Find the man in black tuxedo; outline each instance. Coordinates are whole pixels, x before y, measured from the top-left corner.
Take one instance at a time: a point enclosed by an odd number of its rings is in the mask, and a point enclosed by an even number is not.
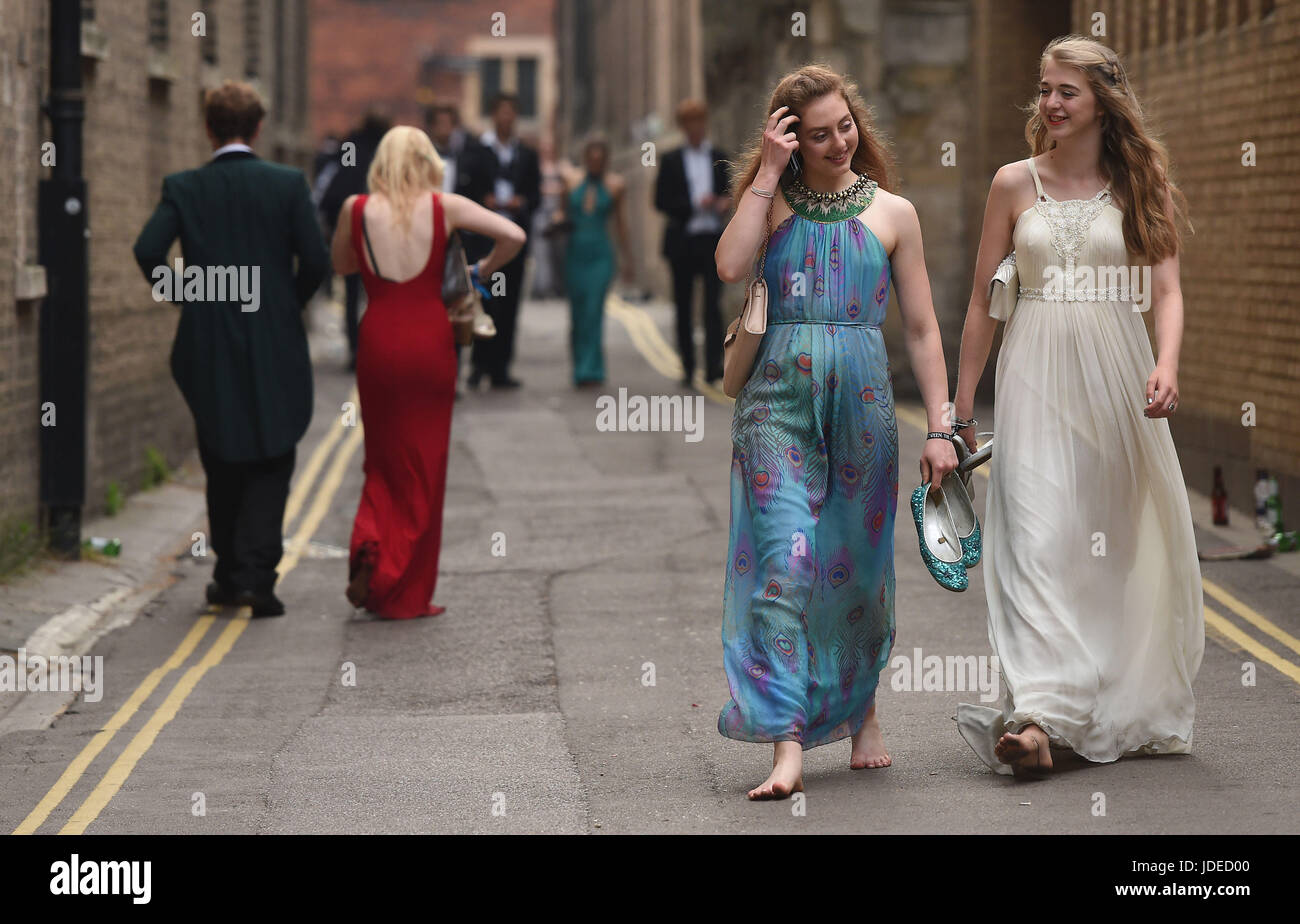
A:
[[[492,190],[494,177],[489,173],[486,152],[478,141],[461,126],[459,110],[452,104],[439,104],[430,108],[428,123],[428,133],[444,164],[443,191],[457,193],[480,203]]]
[[[200,456],[205,472],[211,547],[217,559],[207,598],[211,604],[251,606],[255,617],[282,615],[285,608],[273,592],[282,551],[282,524],[297,443],[307,429],[313,410],[312,371],[302,310],[327,270],[328,257],[303,172],[259,159],[251,150],[265,111],[256,91],[247,84],[227,81],[205,98],[205,118],[214,156],[205,166],[165,176],[160,203],[134,243],[134,256],[158,298],[180,302],[180,315],[171,355],[171,371],[195,419]],[[179,236],[185,266],[181,277],[165,263],[172,244]]]
[[[380,141],[392,126],[389,118],[371,110],[366,114],[362,122],[342,143],[336,166],[321,198],[319,207],[326,226],[325,232],[331,240],[344,201],[351,196],[367,192],[367,174]],[[349,369],[354,369],[358,342],[362,284],[360,272],[344,276],[345,292],[345,329],[349,346]]]
[[[474,137],[461,127],[458,108],[449,104],[438,104],[429,110],[427,123],[429,135],[444,164],[443,191],[456,193],[481,204],[493,187],[494,168],[487,153]],[[475,261],[488,253],[495,243],[489,238],[461,230],[467,260]],[[456,344],[458,380],[463,346]],[[457,397],[462,396],[458,386]]]
[[[515,133],[517,103],[514,94],[502,93],[497,96],[492,105],[493,128],[482,135],[480,141],[486,173],[490,181],[481,204],[518,224],[527,231],[540,201],[540,167],[537,152],[521,142]],[[468,384],[476,388],[486,374],[493,388],[518,388],[521,383],[508,374],[513,357],[516,322],[522,291],[522,280],[528,247],[526,242],[518,255],[503,267],[505,292],[484,300],[485,310],[492,316],[497,330],[497,336],[486,340],[475,340],[471,353],[472,369]],[[473,260],[482,255],[467,247],[467,258]],[[483,282],[491,290],[495,286],[490,279]]]
[[[691,387],[696,364],[692,310],[695,277],[704,277],[705,371],[709,382],[723,378],[723,331],[719,303],[721,285],[714,256],[729,205],[727,197],[729,186],[725,154],[708,142],[708,106],[700,100],[685,100],[677,107],[677,120],[688,142],[682,147],[669,152],[663,157],[655,188],[655,207],[667,216],[662,251],[672,269],[678,347],[684,369],[683,385]]]

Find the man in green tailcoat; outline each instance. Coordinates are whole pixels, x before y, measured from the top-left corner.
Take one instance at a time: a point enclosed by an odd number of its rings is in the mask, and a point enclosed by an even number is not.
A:
[[[205,119],[214,154],[206,165],[164,177],[161,200],[133,246],[135,259],[152,285],[155,299],[177,302],[180,316],[171,354],[171,371],[194,417],[205,475],[211,546],[217,561],[207,595],[208,603],[251,606],[255,617],[282,615],[285,607],[273,592],[282,551],[282,523],[297,444],[309,425],[313,407],[312,373],[302,310],[326,273],[328,258],[303,172],[259,159],[251,150],[266,110],[254,89],[247,84],[228,81],[205,97]],[[168,266],[166,254],[179,236],[183,258]]]

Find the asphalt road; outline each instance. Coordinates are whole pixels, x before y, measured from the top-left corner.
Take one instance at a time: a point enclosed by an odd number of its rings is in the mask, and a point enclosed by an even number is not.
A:
[[[1044,782],[1020,785],[986,770],[958,736],[952,714],[978,692],[895,690],[887,670],[879,698],[881,721],[895,764],[886,770],[848,771],[848,741],[807,752],[805,801],[750,804],[743,793],[766,775],[771,749],[719,737],[715,719],[727,696],[719,637],[729,501],[730,407],[706,399],[701,441],[680,432],[603,432],[597,429],[596,393],[568,385],[567,314],[561,302],[536,302],[525,307],[517,368],[524,390],[466,395],[456,406],[439,588],[435,600],[448,611],[436,619],[386,623],[353,611],[343,597],[348,539],[361,483],[362,452],[338,420],[352,383],[335,358],[317,366],[318,407],[294,476],[301,485],[314,449],[338,429],[289,534],[305,529],[313,540],[279,586],[290,611],[285,618],[245,621],[229,611],[205,622],[201,602],[210,564],[184,553],[175,561],[176,580],[135,623],[100,641],[106,674],[103,700],[77,703],[47,730],[0,737],[0,826],[96,833],[423,832],[1295,833],[1300,827],[1297,724],[1300,683],[1242,650],[1211,639],[1196,684],[1198,711],[1193,755],[1074,766]],[[917,406],[900,412],[902,477],[896,532],[897,655],[988,655],[982,573],[975,568],[965,595],[939,589],[923,568],[907,506],[925,427]],[[1300,636],[1296,577],[1271,561],[1203,564],[1203,574],[1290,636]],[[647,329],[608,319],[609,394],[673,394],[662,353],[647,355]],[[1234,617],[1236,623],[1295,667],[1300,651]],[[1257,661],[1256,685],[1242,684],[1243,661]],[[206,629],[191,651],[176,651],[198,626]],[[649,314],[665,337],[669,316],[658,308]],[[986,481],[979,478],[975,501],[982,512]]]

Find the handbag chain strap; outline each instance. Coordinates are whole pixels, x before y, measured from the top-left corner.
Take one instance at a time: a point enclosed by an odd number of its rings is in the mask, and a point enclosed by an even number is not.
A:
[[[754,282],[762,280],[765,285],[765,267],[768,242],[771,233],[770,226],[771,219],[774,207],[774,197],[770,202],[766,212],[763,230],[763,234],[760,252],[759,269],[756,277],[751,279],[751,289]]]

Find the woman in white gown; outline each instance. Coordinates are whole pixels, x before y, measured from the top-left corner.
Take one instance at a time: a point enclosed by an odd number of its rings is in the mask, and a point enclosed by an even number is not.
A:
[[[988,283],[1003,256],[1014,248],[1020,287],[997,360],[993,457],[984,527],[984,558],[989,637],[1003,674],[1000,708],[960,704],[958,730],[980,758],[997,772],[1037,776],[1052,768],[1051,747],[1070,749],[1089,761],[1108,762],[1130,753],[1187,753],[1191,747],[1194,712],[1192,685],[1201,661],[1204,637],[1201,583],[1188,500],[1168,421],[1178,406],[1177,372],[1184,310],[1179,286],[1179,193],[1168,178],[1168,155],[1149,133],[1122,66],[1112,49],[1079,35],[1050,42],[1041,59],[1039,98],[1025,131],[1034,156],[999,169],[989,195],[963,338],[955,411],[964,420],[973,412],[975,386],[984,370],[997,320],[989,315]],[[1141,312],[1153,309],[1159,360],[1154,357]],[[958,433],[974,444],[972,426]]]

